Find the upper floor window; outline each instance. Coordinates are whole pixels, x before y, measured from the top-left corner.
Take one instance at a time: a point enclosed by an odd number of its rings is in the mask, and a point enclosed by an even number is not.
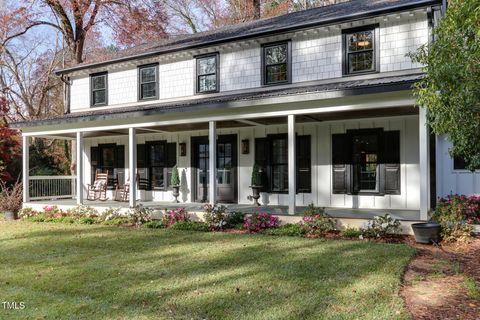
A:
[[[204,93],[219,92],[219,83],[218,79],[219,71],[219,57],[218,53],[214,53],[216,54],[211,54],[197,57],[196,62],[196,93]]]
[[[139,67],[139,100],[143,100],[152,99],[158,98],[158,65],[150,65],[144,66]]]
[[[262,63],[262,71],[263,85],[267,85],[287,83],[291,82],[291,46],[291,42],[286,42],[271,44],[267,44],[263,46]]]
[[[378,43],[378,26],[369,26],[365,27],[345,30],[343,31],[344,63],[344,74],[354,74],[371,72],[375,72],[379,70]]]
[[[107,73],[102,73],[100,74],[96,74],[91,76],[91,106],[100,106],[107,105],[108,96],[107,85]]]

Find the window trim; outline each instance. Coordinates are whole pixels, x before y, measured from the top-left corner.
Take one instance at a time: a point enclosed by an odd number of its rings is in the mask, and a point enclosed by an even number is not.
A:
[[[137,95],[137,101],[141,101],[158,100],[159,98],[159,63],[153,63],[149,64],[141,65],[137,66],[137,82],[138,86]],[[150,67],[155,67],[155,72],[156,78],[155,80],[156,84],[155,86],[156,92],[155,96],[146,98],[142,98],[142,93],[141,88],[142,84],[141,79],[141,70],[145,68],[149,68]]]
[[[107,106],[108,104],[108,73],[109,72],[105,71],[104,72],[94,73],[95,74],[90,74],[90,107],[96,107]],[[94,101],[93,96],[94,90],[93,89],[93,79],[98,76],[105,76],[105,89],[96,89],[95,91],[104,90],[105,90],[105,102],[101,104],[94,104],[93,101]]]
[[[342,29],[342,76],[353,76],[366,74],[379,73],[380,71],[380,39],[379,24],[373,24],[364,26],[346,29]],[[373,46],[373,66],[374,66],[373,70],[353,72],[349,72],[348,58],[347,41],[347,34],[364,31],[369,31],[369,30],[373,31],[373,37],[374,41]]]
[[[264,87],[280,85],[287,84],[292,84],[292,50],[291,39],[284,40],[275,42],[265,43],[261,45],[261,85]],[[287,46],[287,63],[286,61],[287,67],[287,79],[283,81],[279,81],[271,83],[267,83],[266,75],[267,77],[266,69],[267,65],[265,60],[266,49],[270,47],[276,47],[274,46],[284,45],[285,43]]]
[[[195,56],[194,55],[195,60],[194,79],[194,84],[195,88],[194,90],[194,94],[205,94],[216,93],[220,92],[220,56],[219,52],[211,52],[213,53],[208,53]],[[198,80],[199,76],[206,76],[204,75],[199,75],[199,60],[206,58],[210,58],[208,57],[215,57],[216,68],[215,72],[216,80],[216,86],[215,90],[201,91],[199,89],[199,82]],[[212,75],[210,74],[205,74],[208,75]]]

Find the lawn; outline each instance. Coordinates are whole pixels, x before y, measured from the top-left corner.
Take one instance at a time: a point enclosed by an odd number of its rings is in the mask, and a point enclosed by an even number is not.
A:
[[[0,301],[25,302],[25,309],[6,311],[0,303],[0,319],[41,319],[45,318],[120,319],[409,319],[408,314],[398,293],[402,274],[415,249],[404,245],[378,244],[361,241],[331,241],[301,238],[192,232],[170,230],[130,229],[117,227],[18,222],[0,222]]]

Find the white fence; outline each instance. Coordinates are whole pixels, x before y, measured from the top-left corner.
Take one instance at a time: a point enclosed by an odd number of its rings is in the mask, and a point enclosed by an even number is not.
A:
[[[66,199],[70,199],[76,197],[76,176],[29,176],[29,196],[30,200],[41,200]]]

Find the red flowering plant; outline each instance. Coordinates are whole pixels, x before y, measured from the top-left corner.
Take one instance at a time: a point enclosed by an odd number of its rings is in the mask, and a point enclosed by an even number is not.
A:
[[[190,216],[186,210],[185,208],[177,208],[175,209],[169,210],[164,214],[163,219],[166,220],[168,225],[170,226],[179,221],[188,221],[190,220]]]
[[[437,203],[437,206],[434,217],[443,216],[447,215],[453,218],[458,221],[463,221],[469,224],[480,224],[480,196],[474,196],[476,195],[469,196],[453,194],[443,198],[440,198]]]
[[[306,234],[313,236],[321,236],[329,232],[336,230],[337,221],[326,214],[324,208],[316,207],[312,204],[305,209],[303,218],[301,224]]]
[[[279,226],[279,222],[278,218],[267,213],[255,213],[244,217],[244,222],[243,227],[250,232],[258,232],[266,229],[278,227]]]

